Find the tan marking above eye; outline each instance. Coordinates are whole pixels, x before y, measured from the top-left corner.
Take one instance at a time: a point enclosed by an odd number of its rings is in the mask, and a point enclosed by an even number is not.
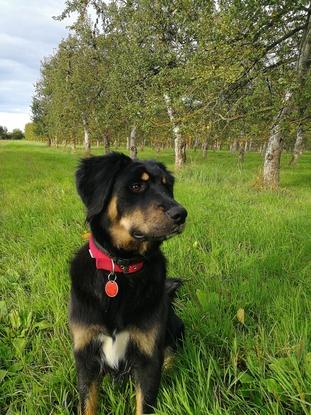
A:
[[[167,181],[166,177],[163,176],[161,179],[162,183],[165,184],[167,183]]]
[[[141,175],[141,180],[146,181],[148,181],[150,178],[149,174],[147,172],[143,172],[142,177]]]

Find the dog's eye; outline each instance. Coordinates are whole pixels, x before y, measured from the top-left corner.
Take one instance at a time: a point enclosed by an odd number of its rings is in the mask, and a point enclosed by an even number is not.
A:
[[[143,191],[145,186],[144,184],[140,183],[134,183],[130,185],[130,190],[135,193],[138,193]]]

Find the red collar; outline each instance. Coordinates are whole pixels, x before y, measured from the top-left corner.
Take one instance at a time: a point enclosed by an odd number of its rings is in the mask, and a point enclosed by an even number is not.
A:
[[[96,268],[105,270],[114,273],[114,272],[130,274],[140,271],[143,267],[143,262],[139,262],[130,264],[126,266],[119,265],[109,256],[97,247],[95,243],[92,235],[90,235],[89,242],[89,252],[92,258],[96,259]]]

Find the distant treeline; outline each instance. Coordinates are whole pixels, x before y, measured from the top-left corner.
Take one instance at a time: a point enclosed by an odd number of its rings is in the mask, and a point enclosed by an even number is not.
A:
[[[0,140],[17,140],[24,139],[25,137],[23,132],[19,129],[13,129],[13,131],[12,132],[8,132],[7,128],[4,126],[0,126]]]
[[[233,1],[159,1],[143,0],[105,2],[101,0],[83,1],[67,0],[64,12],[57,19],[76,18],[68,37],[61,42],[54,54],[43,61],[32,106],[35,133],[52,144],[71,144],[83,143],[88,152],[92,142],[103,143],[107,152],[112,143],[127,143],[134,158],[139,147],[149,144],[157,148],[175,146],[176,165],[180,166],[186,161],[186,147],[200,147],[206,152],[208,148],[231,147],[265,149],[265,168],[272,164],[278,172],[280,156],[283,146],[294,150],[293,161],[297,160],[310,136],[311,98],[310,64],[311,60],[311,6],[309,0],[268,2],[260,0]]]

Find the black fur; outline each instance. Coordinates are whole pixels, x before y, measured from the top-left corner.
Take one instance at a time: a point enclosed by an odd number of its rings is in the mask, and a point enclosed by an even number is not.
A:
[[[162,164],[151,161],[133,161],[123,154],[112,153],[106,156],[93,157],[82,160],[76,175],[76,179],[78,192],[87,209],[87,219],[96,242],[117,261],[143,260],[144,264],[142,271],[132,274],[117,273],[119,292],[115,298],[109,298],[103,291],[109,272],[96,269],[95,262],[89,253],[88,244],[83,246],[72,260],[70,273],[72,282],[70,313],[70,323],[74,336],[77,325],[84,330],[86,340],[82,347],[75,347],[75,356],[81,402],[82,414],[95,414],[90,403],[91,386],[99,385],[103,375],[112,371],[103,357],[101,334],[114,338],[121,332],[133,330],[143,338],[145,333],[155,336],[151,354],[130,338],[127,347],[125,357],[118,367],[117,371],[128,371],[133,375],[143,394],[142,414],[152,413],[158,391],[165,348],[169,346],[174,349],[182,339],[184,332],[184,325],[175,312],[172,304],[176,291],[180,285],[180,280],[176,279],[166,280],[166,261],[160,249],[160,245],[167,236],[181,232],[187,212],[173,199],[173,177]],[[120,244],[115,242],[114,225],[116,230],[121,229],[122,218],[127,218],[128,245],[121,240]],[[113,196],[116,200],[117,212],[117,219],[112,219],[107,212]],[[138,221],[137,217],[148,211],[149,219]],[[133,184],[139,183],[143,190],[133,191]],[[144,171],[148,178],[144,182],[141,177]],[[88,339],[89,333],[88,329],[94,330],[94,334]]]

